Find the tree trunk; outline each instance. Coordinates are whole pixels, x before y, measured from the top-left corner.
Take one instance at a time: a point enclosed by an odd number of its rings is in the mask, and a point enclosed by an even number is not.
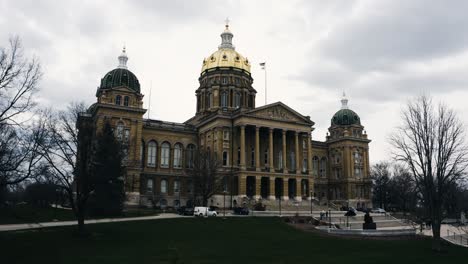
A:
[[[433,237],[432,246],[432,250],[435,251],[440,252],[441,250],[441,238],[440,234],[441,224],[439,219],[437,219],[434,217],[431,224],[432,226]]]

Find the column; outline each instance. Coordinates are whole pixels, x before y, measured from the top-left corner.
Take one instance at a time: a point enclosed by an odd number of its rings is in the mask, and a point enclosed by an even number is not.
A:
[[[275,179],[274,177],[270,177],[269,180],[269,195],[268,199],[271,200],[275,200]]]
[[[288,182],[288,178],[283,178],[283,200],[285,201],[289,200],[289,195]]]
[[[302,201],[302,182],[300,178],[296,178],[298,179],[295,179],[296,183],[296,193],[295,200],[298,201]]]
[[[238,182],[238,185],[239,189],[238,190],[238,194],[239,198],[247,196],[246,195],[246,176],[242,176],[244,175],[238,177],[239,184]],[[238,203],[242,204],[242,201],[238,201]]]
[[[269,162],[270,172],[274,172],[274,148],[273,135],[273,131],[275,131],[271,128],[269,128]]]
[[[282,130],[282,152],[283,168],[283,172],[287,173],[287,156],[286,149],[287,151],[286,144],[286,130]]]
[[[309,131],[307,134],[307,154],[308,172],[309,176],[312,176],[312,156],[311,139],[311,135]],[[312,179],[312,177],[309,178]],[[327,170],[328,172],[328,169]]]
[[[255,161],[256,171],[261,171],[260,164],[260,131],[260,127],[257,126],[255,129]]]
[[[256,176],[255,179],[256,179],[255,182],[255,192],[254,199],[258,200],[259,198],[260,200],[261,194],[261,178],[263,177],[259,176]]]
[[[301,163],[299,159],[300,159],[299,148],[299,141],[298,136],[299,138],[299,132],[295,131],[295,156],[296,170],[296,174],[300,174],[301,169],[300,165]]]
[[[245,170],[246,169],[245,152],[245,126],[243,125],[241,126],[240,145],[240,164],[241,170]]]

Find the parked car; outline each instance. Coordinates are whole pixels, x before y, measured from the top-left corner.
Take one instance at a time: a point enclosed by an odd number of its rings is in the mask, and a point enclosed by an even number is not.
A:
[[[194,213],[194,208],[190,207],[183,206],[179,208],[178,207],[178,211],[177,209],[179,215],[193,215]]]
[[[233,213],[237,215],[249,215],[249,209],[246,207],[236,207],[233,209]]]
[[[380,208],[375,208],[370,211],[373,213],[386,213],[386,211],[384,209]]]
[[[212,216],[216,217],[217,215],[217,214],[216,210],[214,210],[208,207],[195,207],[194,210],[194,216],[204,216],[209,217],[207,216]]]

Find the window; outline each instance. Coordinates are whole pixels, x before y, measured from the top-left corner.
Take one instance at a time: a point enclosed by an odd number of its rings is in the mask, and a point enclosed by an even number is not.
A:
[[[129,96],[125,96],[124,99],[124,106],[129,106]]]
[[[221,107],[227,107],[227,92],[222,92],[221,95]]]
[[[156,160],[157,146],[156,142],[152,141],[148,143],[148,155],[147,166],[150,167],[155,167],[156,165]]]
[[[239,108],[241,104],[241,94],[237,92],[236,91],[234,98],[234,106],[235,108]]]
[[[174,193],[179,193],[180,189],[180,184],[179,180],[175,180],[174,183]]]
[[[340,157],[340,155],[342,154],[339,153],[335,154],[335,163],[338,164],[341,162]]]
[[[280,150],[278,154],[278,163],[277,161],[278,165],[278,168],[281,169],[283,168],[283,164],[282,151]]]
[[[224,85],[228,83],[228,78],[226,77],[222,77],[222,84],[224,84]]]
[[[129,129],[125,129],[124,132],[124,140],[127,141],[129,140],[130,132],[130,130]]]
[[[117,124],[116,135],[117,140],[122,141],[124,132],[124,124],[121,122],[120,122]]]
[[[194,181],[190,180],[189,179],[188,184],[187,192],[190,194],[193,192],[194,186],[193,187],[193,182]]]
[[[240,147],[238,147],[237,164],[240,165],[240,161],[241,153]]]
[[[312,160],[312,168],[313,176],[317,177],[318,175],[319,164],[319,160],[317,156],[314,156]]]
[[[307,171],[307,160],[308,159],[304,158],[302,164],[302,171],[305,172]]]
[[[228,130],[224,130],[223,133],[223,139],[225,140],[229,140],[229,131]]]
[[[169,143],[165,142],[161,145],[161,167],[166,167],[166,169],[169,165],[170,151],[170,147]]]
[[[181,168],[181,160],[182,146],[180,144],[176,144],[174,148],[174,162],[173,164],[174,168]]]
[[[269,156],[268,158],[269,152],[268,154],[269,150],[270,149],[266,148],[264,154],[264,161],[265,165],[268,164],[268,160]]]
[[[213,107],[213,95],[211,92],[209,95],[209,103],[208,107],[210,108]]]
[[[121,105],[121,96],[119,95],[117,95],[115,100],[115,104],[117,105]]]
[[[167,193],[167,180],[163,179],[162,181],[161,179],[161,190],[160,188],[161,193]]]
[[[251,151],[251,167],[255,167],[255,150],[252,146]]]
[[[153,180],[151,179],[147,179],[147,191],[148,193],[152,193],[153,191]]]
[[[362,155],[359,151],[355,151],[354,154],[354,163],[357,164],[361,164],[362,162]]]
[[[223,159],[223,166],[228,166],[228,155],[227,151],[223,151],[222,157]]]
[[[326,177],[326,158],[324,157],[323,156],[320,162],[320,177]]]
[[[291,168],[289,169],[294,170],[296,169],[296,167],[295,152],[293,151],[291,152],[290,153],[290,160]]]
[[[194,162],[194,156],[195,146],[191,144],[187,146],[187,167],[189,168],[193,168]]]
[[[361,178],[362,176],[362,168],[358,167],[355,167],[355,177],[357,178]]]
[[[302,144],[302,146],[303,150],[307,150],[307,139],[303,139]]]

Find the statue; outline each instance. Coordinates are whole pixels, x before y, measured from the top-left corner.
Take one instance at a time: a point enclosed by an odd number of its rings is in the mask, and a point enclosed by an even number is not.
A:
[[[371,215],[370,217],[369,211],[367,211],[364,217],[363,229],[365,230],[368,229],[376,229],[376,223],[373,222],[373,219]]]

